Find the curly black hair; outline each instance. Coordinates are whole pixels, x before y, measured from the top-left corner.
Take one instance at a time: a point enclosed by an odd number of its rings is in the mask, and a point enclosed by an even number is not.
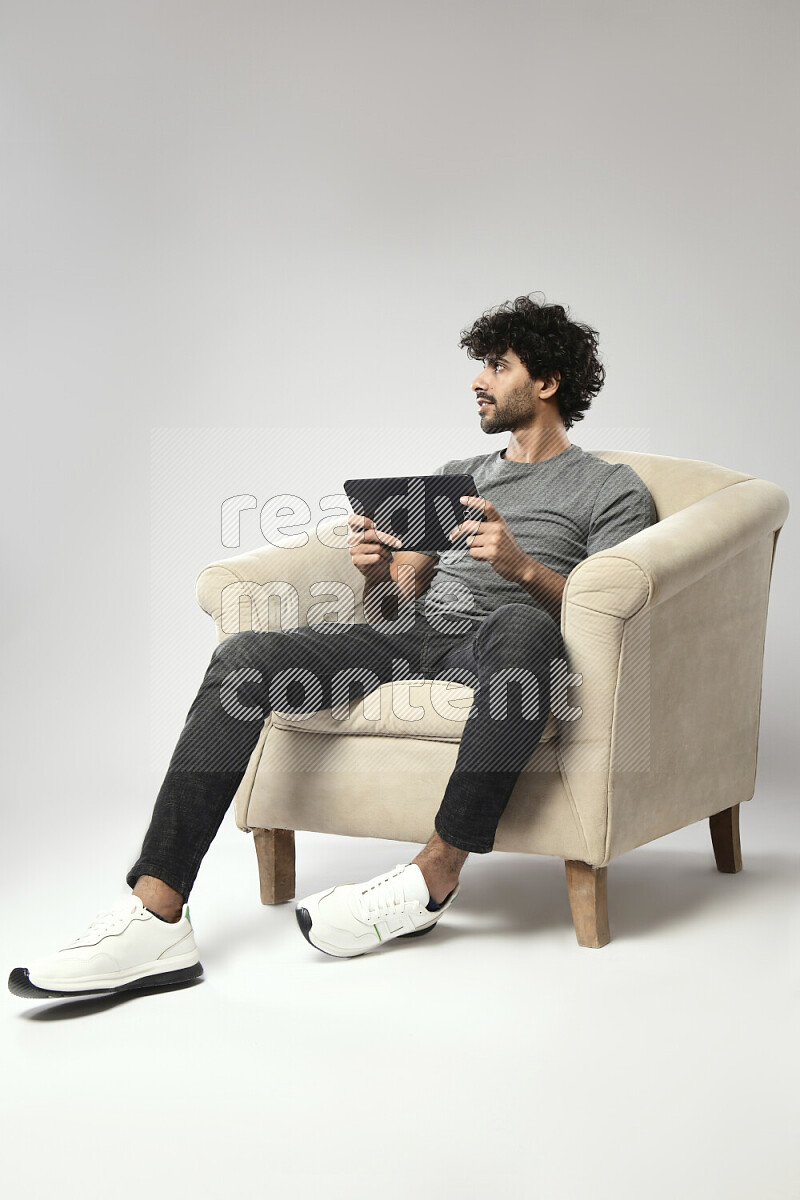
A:
[[[588,326],[568,320],[568,312],[561,305],[539,303],[526,295],[484,313],[469,329],[462,331],[460,345],[473,359],[484,360],[491,355],[501,355],[510,349],[519,357],[533,379],[545,378],[559,370],[561,377],[556,396],[562,421],[567,429],[582,419],[605,382],[605,369],[597,357],[598,333]]]

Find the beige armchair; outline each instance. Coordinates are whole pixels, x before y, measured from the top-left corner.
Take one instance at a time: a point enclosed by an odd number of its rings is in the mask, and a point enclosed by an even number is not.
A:
[[[560,623],[569,662],[557,712],[555,703],[539,744],[520,777],[497,830],[495,850],[563,857],[578,944],[600,948],[609,941],[605,869],[618,855],[707,817],[718,870],[740,871],[738,805],[754,797],[764,645],[772,567],[777,537],[789,511],[788,495],[773,483],[702,461],[623,451],[591,451],[605,461],[629,463],[646,483],[657,505],[658,524],[577,564],[566,581]],[[329,709],[302,719],[272,711],[233,802],[238,827],[255,835],[263,904],[294,897],[294,830],[301,830],[425,843],[453,766],[473,691],[453,680],[384,684],[340,721]],[[363,622],[363,578],[350,561],[343,516],[322,522],[303,548],[264,548],[210,565],[197,578],[197,602],[216,621],[219,640],[241,629],[287,628],[320,619],[321,606],[336,596],[341,620]]]

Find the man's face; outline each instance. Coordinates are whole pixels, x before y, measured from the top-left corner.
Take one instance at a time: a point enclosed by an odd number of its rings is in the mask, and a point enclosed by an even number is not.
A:
[[[512,431],[522,426],[531,426],[543,405],[540,394],[544,389],[548,397],[554,393],[545,381],[532,379],[524,365],[513,350],[509,349],[500,355],[488,355],[484,368],[471,385],[479,403],[481,429],[487,433]]]

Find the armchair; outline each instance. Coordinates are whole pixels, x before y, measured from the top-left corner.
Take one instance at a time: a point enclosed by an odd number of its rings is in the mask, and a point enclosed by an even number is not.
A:
[[[569,574],[562,598],[561,629],[567,654],[566,707],[549,715],[543,736],[517,783],[498,828],[494,849],[564,858],[575,933],[580,946],[601,947],[609,941],[606,884],[607,865],[621,854],[700,820],[708,819],[717,868],[725,873],[741,870],[738,806],[754,796],[768,599],[777,538],[790,508],[786,493],[773,483],[706,462],[623,451],[592,451],[605,461],[630,463],[651,491],[659,518],[655,525],[579,563]],[[378,721],[357,713],[344,723],[325,710],[302,719],[274,710],[266,722],[233,802],[237,826],[255,837],[263,904],[283,902],[294,897],[294,831],[301,830],[425,843],[456,758],[462,725],[451,717],[455,707],[468,711],[472,690],[452,680],[383,684],[368,699],[380,704]],[[363,623],[363,578],[352,564],[343,536],[340,548],[327,544],[343,517],[322,523],[303,548],[264,548],[208,565],[197,577],[198,604],[216,621],[218,641],[241,629],[283,628],[308,623],[308,611],[336,593],[356,597],[351,611],[338,618]],[[271,580],[292,583],[268,600],[263,593]],[[415,706],[422,718],[402,719]]]

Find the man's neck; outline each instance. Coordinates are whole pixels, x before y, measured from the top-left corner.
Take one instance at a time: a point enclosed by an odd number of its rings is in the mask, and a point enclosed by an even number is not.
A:
[[[508,461],[528,463],[544,461],[569,449],[571,445],[566,430],[562,424],[556,427],[538,427],[530,430],[522,429],[512,433],[510,441],[505,451],[501,452],[501,458]]]

